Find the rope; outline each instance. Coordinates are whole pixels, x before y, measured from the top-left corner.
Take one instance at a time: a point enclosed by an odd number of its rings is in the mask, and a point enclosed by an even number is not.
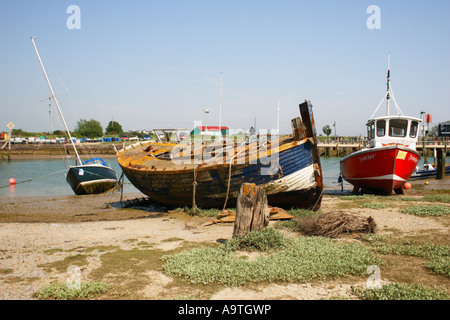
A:
[[[122,170],[122,173],[119,179],[119,182],[118,187],[120,190],[120,203],[122,207],[123,208],[124,208],[123,201],[124,182],[124,173]]]
[[[231,168],[233,160],[232,162],[232,160],[234,159],[230,160],[228,176],[227,191],[225,202],[223,207],[222,212],[225,210],[227,203],[229,195],[230,184],[231,176]]]
[[[197,176],[198,172],[197,169],[205,164],[203,163],[199,164],[194,168],[194,173],[193,190],[193,197],[192,206],[191,215],[193,216],[195,212],[195,206],[196,208],[195,199],[195,195],[197,182],[196,181]]]
[[[61,173],[66,171],[66,169],[65,169],[53,173],[40,176],[29,179],[22,181],[16,182],[15,185],[27,182],[29,182],[40,179],[46,177]],[[11,186],[9,185],[3,185],[5,186],[0,186],[0,188],[5,188]]]
[[[223,207],[222,212],[225,210],[229,196],[230,185],[231,177],[231,167],[233,162],[242,152],[246,150],[244,147],[240,152],[235,155],[230,159],[228,177],[227,188],[227,192],[225,202]],[[246,141],[245,141],[237,148],[244,146],[246,143]]]
[[[388,93],[387,91],[383,98],[380,102],[376,109],[370,118],[371,119],[372,119],[378,110],[381,105],[385,99]]]
[[[391,92],[394,102],[395,105],[397,110],[398,114],[403,116],[403,113],[400,108],[396,101],[392,87],[392,85],[390,86],[391,88]]]

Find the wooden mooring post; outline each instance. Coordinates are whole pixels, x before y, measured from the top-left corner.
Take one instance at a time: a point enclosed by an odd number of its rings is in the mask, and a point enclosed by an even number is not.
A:
[[[0,149],[0,159],[2,160],[6,160],[11,161],[11,147],[10,142],[6,142]],[[6,151],[3,151],[3,150],[8,144],[8,147]]]
[[[445,179],[445,175],[446,175],[445,171],[446,165],[446,160],[445,162],[446,156],[445,158],[446,153],[444,152],[444,148],[438,148],[437,150],[436,148],[437,158],[437,172],[436,179],[442,180],[440,179]]]
[[[8,153],[0,153],[0,159],[2,160],[6,160],[11,161],[11,156],[10,152],[6,152]]]
[[[269,221],[269,210],[267,196],[264,189],[252,183],[245,183],[241,186],[237,201],[235,222],[233,234],[233,237],[241,237],[251,231],[259,231],[268,225]]]

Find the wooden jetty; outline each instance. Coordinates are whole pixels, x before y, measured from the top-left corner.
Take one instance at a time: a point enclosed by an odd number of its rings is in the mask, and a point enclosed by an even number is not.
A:
[[[355,141],[345,141],[347,140],[332,141],[328,142],[319,140],[318,144],[318,148],[321,156],[342,156],[350,153],[356,151],[363,149],[367,147],[367,143],[358,139]],[[442,149],[446,150],[445,154],[450,156],[450,140],[447,139],[443,141],[439,141],[435,144],[435,140],[429,140],[425,142],[425,145],[419,142],[416,147],[417,151],[421,154],[423,154],[423,150],[425,150],[427,156],[432,156],[435,149]]]

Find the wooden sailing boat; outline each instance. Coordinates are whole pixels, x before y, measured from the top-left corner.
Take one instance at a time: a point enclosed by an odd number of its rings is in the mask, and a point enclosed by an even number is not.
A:
[[[355,193],[362,189],[366,191],[385,194],[391,194],[393,190],[397,193],[403,193],[403,186],[408,180],[419,162],[420,156],[416,150],[416,146],[418,139],[418,127],[421,119],[413,117],[404,116],[397,104],[395,103],[398,115],[390,115],[389,110],[389,102],[391,93],[390,82],[390,67],[388,67],[387,78],[387,93],[367,123],[367,127],[369,147],[352,153],[345,157],[340,162],[340,167],[343,178],[354,186],[353,192]],[[379,107],[386,97],[386,116],[378,117],[374,117]]]
[[[94,158],[83,162],[80,157],[73,139],[72,138],[60,108],[57,99],[50,82],[39,54],[33,37],[31,37],[32,43],[51,93],[52,98],[55,103],[70,141],[75,152],[76,158],[76,165],[69,167],[68,172],[66,176],[66,180],[73,190],[78,195],[103,193],[117,186],[117,178],[115,170],[108,166],[102,158]]]
[[[294,135],[290,137],[268,137],[264,140],[255,136],[241,144],[227,138],[211,144],[193,143],[180,144],[157,142],[139,142],[119,151],[118,162],[126,176],[135,187],[155,201],[168,206],[179,207],[195,205],[202,208],[221,208],[227,205],[231,207],[235,206],[240,187],[245,182],[253,183],[267,191],[268,205],[288,209],[294,208],[319,209],[321,204],[323,185],[322,173],[317,145],[316,133],[311,103],[306,101],[299,106],[301,116],[292,120]]]

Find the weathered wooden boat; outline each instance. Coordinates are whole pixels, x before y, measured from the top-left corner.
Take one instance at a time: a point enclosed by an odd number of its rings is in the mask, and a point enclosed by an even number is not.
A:
[[[59,104],[52,87],[39,54],[34,41],[34,37],[31,38],[32,43],[51,93],[51,97],[55,103],[60,116],[65,128],[67,134],[75,152],[76,158],[76,166],[69,166],[69,168],[66,176],[66,180],[76,195],[103,193],[117,186],[117,181],[116,172],[100,158],[94,158],[83,162],[80,157],[73,139],[72,138],[60,108]]]
[[[340,162],[340,168],[343,178],[354,186],[353,193],[357,193],[360,189],[364,192],[377,193],[388,195],[395,191],[395,193],[402,194],[404,185],[408,180],[419,162],[420,156],[416,150],[416,146],[418,138],[418,126],[421,121],[419,118],[404,116],[397,104],[396,105],[398,115],[389,115],[389,101],[391,92],[390,85],[390,71],[388,67],[387,80],[387,91],[385,96],[387,103],[386,116],[378,117],[374,117],[384,98],[366,124],[368,135],[369,147],[352,153],[343,158]]]
[[[118,162],[129,181],[138,189],[152,199],[164,205],[173,207],[196,206],[203,208],[217,208],[234,207],[240,187],[245,182],[253,183],[265,189],[270,206],[285,208],[303,208],[316,210],[320,208],[323,190],[323,181],[311,102],[306,101],[299,106],[301,116],[292,120],[293,137],[268,136],[254,140],[250,139],[240,144],[226,139],[217,143],[204,144],[200,143],[186,143],[180,144],[156,142],[140,142],[119,151]]]

